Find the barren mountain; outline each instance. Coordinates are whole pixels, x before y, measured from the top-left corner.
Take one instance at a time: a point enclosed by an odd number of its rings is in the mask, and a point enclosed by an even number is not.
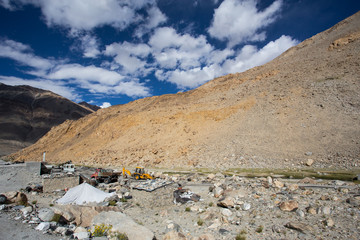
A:
[[[278,167],[295,166],[311,157],[315,162],[315,167],[351,167],[360,164],[360,14],[359,12],[324,32],[320,33],[290,49],[274,60],[266,64],[241,73],[232,74],[215,79],[194,90],[176,94],[151,97],[100,110],[76,121],[67,121],[59,126],[55,127],[35,144],[13,155],[14,160],[40,160],[42,152],[47,151],[47,161],[60,162],[71,160],[76,163],[92,165],[113,165],[122,166],[139,164],[144,166],[179,167],[214,167],[218,168],[237,167]]]
[[[53,127],[62,123],[68,119],[75,120],[95,111],[84,107],[51,92],[27,86],[10,86],[0,83],[0,156],[15,152],[34,143]]]

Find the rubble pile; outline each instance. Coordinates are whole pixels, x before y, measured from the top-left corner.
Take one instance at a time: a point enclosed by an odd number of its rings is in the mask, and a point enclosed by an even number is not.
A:
[[[254,239],[360,239],[360,186],[351,182],[318,180],[309,178],[299,180],[270,177],[256,178],[248,178],[237,176],[228,176],[218,173],[205,175],[197,174],[186,174],[164,175],[156,180],[119,182],[108,184],[99,184],[97,188],[112,195],[101,202],[82,205],[57,205],[55,201],[66,193],[60,190],[51,194],[39,192],[40,185],[30,192],[21,192],[3,193],[0,208],[0,214],[6,214],[13,219],[29,224],[42,233],[59,236],[59,239],[87,239],[95,236],[95,230],[102,226],[108,229],[107,239],[116,239],[115,234],[125,234],[131,239],[136,239],[137,233],[149,239],[187,239],[191,240],[210,239]],[[19,201],[8,202],[8,198],[15,199],[19,197]]]

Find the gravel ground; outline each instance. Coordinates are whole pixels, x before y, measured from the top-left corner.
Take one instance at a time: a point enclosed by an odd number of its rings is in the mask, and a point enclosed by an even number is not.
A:
[[[25,239],[34,240],[32,239],[41,240],[53,240],[64,239],[60,237],[47,234],[45,236],[42,232],[35,230],[33,225],[25,224],[24,225],[21,221],[17,221],[13,219],[6,213],[0,211],[0,227],[1,225],[0,238],[2,240],[18,240]]]

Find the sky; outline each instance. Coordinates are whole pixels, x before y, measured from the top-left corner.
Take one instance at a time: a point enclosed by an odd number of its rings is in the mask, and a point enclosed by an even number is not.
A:
[[[10,85],[27,85],[52,91],[75,102],[83,101],[103,107],[126,103],[140,98],[186,91],[193,89],[217,77],[236,72],[242,72],[253,67],[261,65],[273,59],[289,48],[312,36],[329,28],[360,10],[360,1],[354,0],[180,0],[0,0],[0,82]]]

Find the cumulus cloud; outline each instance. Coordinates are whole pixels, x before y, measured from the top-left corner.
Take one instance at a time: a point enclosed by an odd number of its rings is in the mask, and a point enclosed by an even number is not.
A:
[[[43,70],[48,69],[52,66],[53,62],[52,61],[35,55],[32,50],[29,46],[22,43],[11,40],[0,40],[0,57],[7,58],[9,58],[19,63],[19,64],[39,69]]]
[[[80,47],[83,52],[83,56],[86,58],[95,58],[101,53],[99,49],[99,44],[97,38],[87,33],[85,35],[81,36],[78,38],[80,42]]]
[[[103,102],[103,104],[99,107],[102,108],[107,108],[111,106],[112,105],[108,102]]]
[[[121,81],[124,77],[116,72],[97,67],[92,65],[90,66],[83,66],[79,64],[66,64],[64,65],[60,65],[55,67],[47,76],[50,79],[72,79],[83,82],[84,81],[89,81],[98,82],[107,85],[111,85],[116,84]]]
[[[252,45],[247,45],[242,48],[234,59],[230,59],[226,60],[222,66],[222,74],[226,74],[230,73],[241,72],[256,66],[262,65],[278,56],[289,48],[298,44],[298,41],[288,36],[282,36],[275,41],[271,41],[262,48],[260,49]]]
[[[148,15],[144,20],[144,24],[140,25],[136,30],[134,34],[136,37],[140,38],[144,35],[148,33],[153,29],[154,29],[164,22],[166,22],[167,18],[160,10],[158,7],[152,6],[148,11]]]
[[[177,67],[181,69],[189,69],[200,66],[203,63],[207,61],[207,56],[214,50],[212,46],[206,40],[205,36],[201,35],[197,37],[194,37],[188,34],[178,34],[173,28],[167,27],[158,28],[155,32],[150,38],[149,43],[152,48],[152,53],[156,61],[162,68],[166,68],[171,69]]]
[[[241,1],[237,0],[224,0],[221,4],[215,11],[211,25],[208,32],[211,36],[219,40],[228,41],[228,45],[231,47],[241,43],[255,41],[262,41],[266,39],[266,34],[263,28],[274,22],[283,4],[281,0],[276,0],[267,8],[262,11],[257,10],[257,0],[245,0]]]
[[[56,81],[45,79],[24,79],[16,77],[8,76],[0,76],[0,82],[4,83],[5,84],[14,86],[17,85],[29,85],[38,88],[51,91],[57,94],[76,102],[78,102],[82,101],[81,96],[77,93],[75,88],[67,86],[67,83],[63,81]]]
[[[67,83],[86,89],[91,92],[113,94],[124,94],[131,97],[142,97],[150,95],[150,90],[136,78],[132,78],[126,77],[117,72],[93,65],[85,66],[78,64],[73,64],[65,63],[61,60],[49,60],[35,55],[30,47],[22,43],[10,40],[4,40],[0,42],[0,57],[9,58],[27,67],[31,67],[31,70],[26,71],[27,74],[33,75],[37,79],[26,79],[6,77],[2,76],[1,80],[3,81],[35,86],[41,88],[48,89],[71,99],[78,98],[78,95],[74,94],[74,88],[65,87]],[[137,46],[133,46],[133,50],[138,56],[142,56],[146,53]]]
[[[114,57],[114,62],[122,68],[124,74],[141,75],[146,75],[147,72],[145,66],[147,62],[146,61],[147,56],[149,55],[151,51],[150,47],[146,44],[134,44],[127,42],[121,43],[114,43],[106,46],[104,53],[105,55]]]

